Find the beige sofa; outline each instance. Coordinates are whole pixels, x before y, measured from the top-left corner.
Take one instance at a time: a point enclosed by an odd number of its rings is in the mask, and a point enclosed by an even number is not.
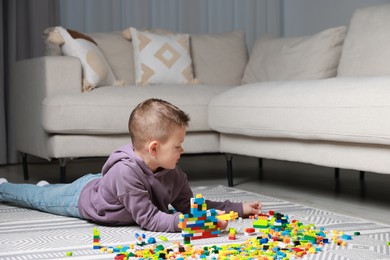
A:
[[[388,23],[390,16],[390,5],[358,9],[353,16],[343,46],[336,77],[324,79],[316,79],[304,80],[300,79],[290,80],[283,78],[283,71],[273,75],[264,69],[257,65],[257,74],[244,75],[248,80],[247,84],[226,91],[211,100],[209,107],[209,123],[212,128],[220,133],[221,152],[267,158],[307,163],[338,168],[361,170],[361,179],[365,171],[390,174],[390,50],[389,46],[390,34]],[[261,52],[261,46],[254,47],[248,64],[257,64],[255,51]],[[255,82],[259,77],[273,76],[274,81]],[[299,63],[298,57],[288,70],[298,69]],[[281,56],[268,47],[268,55]],[[304,61],[310,63],[310,58],[300,56]],[[233,185],[232,176],[229,176],[229,184]],[[278,67],[273,63],[274,67],[285,68],[281,63]],[[279,45],[274,40],[272,46]],[[288,50],[280,48],[282,52]],[[247,67],[245,74],[249,72]]]
[[[69,158],[107,156],[116,148],[130,141],[127,131],[127,122],[130,111],[142,100],[152,97],[165,99],[177,105],[190,114],[191,120],[184,145],[185,153],[215,153],[236,154],[309,163],[320,165],[386,173],[390,173],[389,146],[390,124],[386,122],[389,109],[390,80],[389,49],[385,47],[390,40],[390,32],[386,26],[390,10],[390,5],[358,10],[352,19],[347,33],[346,27],[332,28],[311,36],[275,39],[263,36],[256,42],[248,60],[244,37],[240,31],[220,34],[191,35],[191,55],[194,75],[199,84],[162,84],[143,86],[135,84],[132,41],[124,38],[120,32],[89,34],[97,43],[117,78],[125,81],[125,86],[101,86],[82,94],[82,67],[79,58],[58,55],[60,47],[48,45],[50,53],[58,56],[48,56],[17,62],[13,69],[11,93],[11,118],[10,131],[12,143],[16,150],[23,154],[25,169],[27,169],[26,154],[48,159],[60,159],[62,178],[65,182],[65,164]],[[233,186],[231,156],[227,156],[228,162],[228,185]],[[380,45],[373,48],[374,43]]]

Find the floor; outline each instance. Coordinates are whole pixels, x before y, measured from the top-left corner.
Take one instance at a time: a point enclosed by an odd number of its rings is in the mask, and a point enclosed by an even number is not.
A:
[[[390,225],[390,175],[371,173],[365,173],[365,181],[360,181],[359,172],[341,169],[339,180],[335,179],[334,169],[330,168],[306,164],[264,159],[262,169],[260,171],[258,158],[242,156],[233,156],[234,187],[314,207],[339,213],[363,218]],[[227,185],[226,170],[226,162],[223,155],[189,155],[181,157],[179,164],[187,174],[191,186]],[[59,170],[57,161],[47,162],[36,160],[29,164],[30,180],[25,182],[34,183],[42,179],[54,183],[59,181]],[[75,159],[67,163],[67,180],[71,181],[84,174],[100,172],[105,158]],[[4,177],[13,182],[24,182],[22,167],[19,163],[14,165],[0,166],[0,177]]]

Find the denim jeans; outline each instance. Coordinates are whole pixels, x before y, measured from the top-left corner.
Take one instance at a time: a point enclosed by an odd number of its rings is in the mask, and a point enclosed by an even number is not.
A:
[[[33,184],[15,184],[7,182],[0,184],[0,202],[9,202],[16,206],[31,208],[54,214],[65,216],[76,217],[81,218],[78,208],[78,201],[82,189],[91,180],[102,177],[101,173],[97,174],[88,174],[68,184],[49,184],[41,187]]]

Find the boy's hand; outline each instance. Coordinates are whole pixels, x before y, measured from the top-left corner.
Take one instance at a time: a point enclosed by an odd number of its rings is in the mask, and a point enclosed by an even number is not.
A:
[[[222,220],[218,219],[218,223],[220,227],[220,230],[224,230],[226,229],[228,225],[228,221],[226,220]],[[226,213],[224,212],[226,211],[216,210],[218,215],[222,215]]]
[[[243,217],[248,217],[250,215],[257,215],[261,213],[261,208],[262,206],[260,202],[258,201],[255,201],[251,202],[247,202],[243,203]]]

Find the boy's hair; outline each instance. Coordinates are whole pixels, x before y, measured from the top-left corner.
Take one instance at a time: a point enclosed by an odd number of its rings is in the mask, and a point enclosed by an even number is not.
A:
[[[169,102],[159,99],[152,98],[144,101],[137,105],[130,115],[128,126],[134,149],[141,149],[146,142],[156,140],[164,142],[169,138],[172,130],[176,127],[187,127],[190,119],[188,114],[187,114]]]

